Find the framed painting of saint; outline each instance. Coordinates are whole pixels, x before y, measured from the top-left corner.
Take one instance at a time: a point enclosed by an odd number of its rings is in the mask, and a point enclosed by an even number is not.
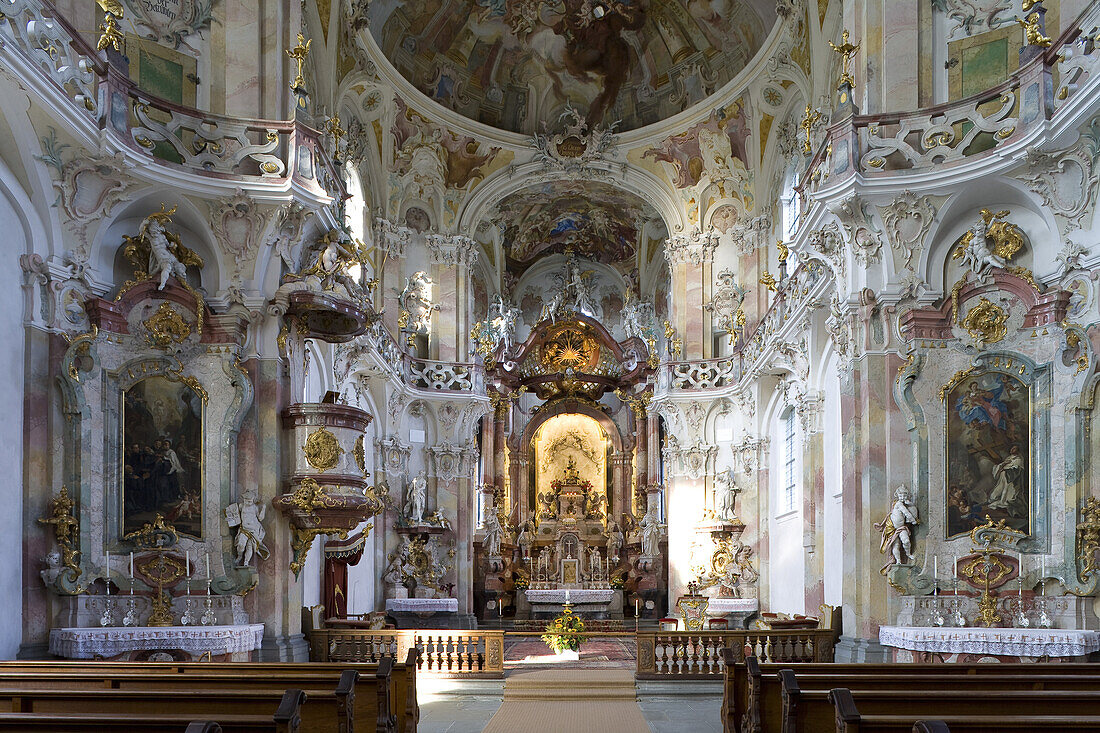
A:
[[[952,387],[946,397],[947,501],[947,538],[963,534],[984,523],[986,516],[1030,535],[1032,511],[1030,393],[1028,384],[1007,373],[987,371],[967,376]]]
[[[123,534],[138,530],[159,513],[180,532],[200,539],[202,529],[203,437],[203,398],[185,383],[162,376],[153,376],[136,383],[124,392],[123,437]]]

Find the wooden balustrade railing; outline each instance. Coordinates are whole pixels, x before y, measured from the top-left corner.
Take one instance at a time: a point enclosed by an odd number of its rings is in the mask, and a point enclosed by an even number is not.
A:
[[[386,657],[403,661],[409,649],[415,647],[420,651],[418,670],[423,673],[443,675],[503,677],[503,630],[418,630],[318,629],[310,632],[311,660],[325,662],[376,662]]]
[[[722,647],[730,648],[739,662],[744,660],[746,652],[768,662],[832,662],[837,631],[830,629],[783,630],[741,630],[718,632],[660,631],[637,632],[637,656],[636,677],[640,679],[717,679],[722,677],[724,665],[718,651]]]

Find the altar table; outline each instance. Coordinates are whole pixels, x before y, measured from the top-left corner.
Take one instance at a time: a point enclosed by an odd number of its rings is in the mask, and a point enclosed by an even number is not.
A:
[[[914,627],[882,626],[878,632],[881,645],[893,648],[895,661],[927,661],[935,658],[944,661],[976,661],[983,659],[1002,661],[1030,661],[1044,659],[1067,661],[1086,661],[1089,654],[1100,650],[1100,632],[1093,630],[1021,628],[947,627]]]
[[[115,627],[57,628],[50,631],[49,652],[57,656],[70,659],[90,659],[94,658],[159,661],[169,661],[182,652],[186,660],[193,660],[208,652],[212,658],[222,658],[226,661],[250,661],[250,652],[261,647],[264,624],[150,627]]]
[[[458,614],[458,600],[454,598],[391,598],[386,600],[386,612],[396,623],[398,628],[445,629],[455,629],[476,628],[476,620],[470,614]]]

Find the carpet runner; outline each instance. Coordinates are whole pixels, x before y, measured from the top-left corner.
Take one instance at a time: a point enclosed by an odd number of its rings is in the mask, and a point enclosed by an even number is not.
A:
[[[484,729],[484,733],[586,733],[593,730],[602,733],[646,733],[650,730],[637,703],[633,672],[622,670],[559,669],[510,675],[506,680],[503,704]]]

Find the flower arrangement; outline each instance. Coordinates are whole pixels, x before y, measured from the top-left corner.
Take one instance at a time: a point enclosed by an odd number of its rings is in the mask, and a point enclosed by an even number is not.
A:
[[[513,578],[513,586],[515,590],[525,590],[529,588],[530,582],[530,577],[527,571],[522,569],[520,569],[515,571]]]
[[[578,651],[580,644],[589,638],[584,634],[585,626],[583,621],[580,617],[573,614],[570,606],[566,604],[561,615],[553,620],[547,627],[545,633],[540,637],[550,649],[559,654],[565,650]]]

